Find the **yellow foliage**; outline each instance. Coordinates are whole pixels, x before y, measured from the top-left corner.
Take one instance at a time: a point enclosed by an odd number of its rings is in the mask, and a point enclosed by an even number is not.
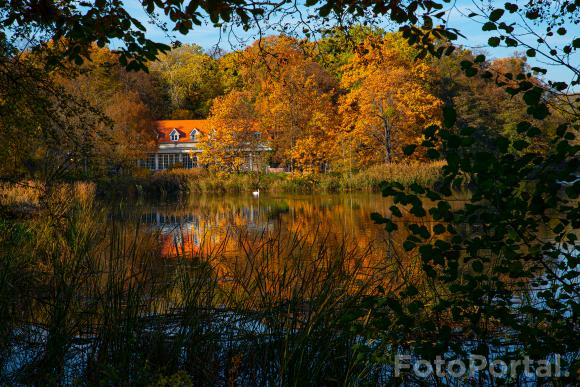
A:
[[[348,148],[348,153],[355,158],[355,163],[360,167],[382,162],[392,162],[401,159],[401,147],[407,144],[419,141],[422,129],[433,124],[439,124],[441,101],[430,92],[429,87],[432,71],[426,63],[415,59],[412,50],[400,36],[391,34],[380,40],[369,38],[364,44],[364,48],[354,55],[344,69],[341,86],[348,91],[340,100],[339,105],[343,129],[340,144],[342,148]]]
[[[257,168],[263,161],[263,152],[259,152],[263,141],[259,132],[251,96],[248,92],[238,91],[233,91],[228,94],[215,100],[211,110],[210,123],[211,130],[207,133],[202,133],[200,146],[204,151],[199,156],[200,163],[221,171],[238,172],[247,167],[250,162]]]
[[[299,41],[289,37],[281,36],[267,38],[247,49],[239,56],[240,70],[245,84],[249,85],[255,97],[255,108],[261,130],[269,138],[273,151],[273,158],[275,162],[288,166],[293,170],[300,170],[304,167],[317,171],[321,164],[330,160],[336,131],[339,124],[333,99],[336,82],[328,73],[305,52],[306,47]],[[316,142],[316,155],[311,154],[311,145]]]

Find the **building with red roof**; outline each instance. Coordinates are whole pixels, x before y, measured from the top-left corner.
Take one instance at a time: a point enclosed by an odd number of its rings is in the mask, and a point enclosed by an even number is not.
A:
[[[179,167],[189,169],[198,167],[198,155],[203,151],[199,145],[201,136],[209,134],[210,128],[209,120],[161,120],[156,122],[157,136],[157,152],[148,155],[147,160],[140,162],[140,166],[156,171]],[[254,169],[252,161],[252,154],[248,153],[248,169]],[[263,145],[261,151],[268,151],[271,149]]]
[[[149,154],[146,161],[141,165],[152,170],[163,170],[178,166],[188,169],[190,169],[198,166],[197,155],[202,151],[199,146],[200,136],[209,130],[209,120],[161,120],[156,122],[158,148],[156,153]]]

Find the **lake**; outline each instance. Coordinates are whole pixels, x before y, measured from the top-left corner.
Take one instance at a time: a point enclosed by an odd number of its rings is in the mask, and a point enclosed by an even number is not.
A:
[[[399,221],[402,230],[388,234],[382,226],[371,220],[371,213],[389,214],[392,202],[379,194],[366,193],[306,195],[285,194],[254,197],[249,193],[238,195],[193,197],[186,201],[167,203],[150,203],[132,208],[140,220],[151,232],[158,232],[162,256],[168,258],[183,257],[188,258],[211,257],[213,264],[220,276],[232,280],[242,272],[246,272],[256,257],[262,256],[261,265],[273,271],[280,265],[265,260],[271,260],[273,255],[279,260],[300,256],[301,265],[311,265],[322,254],[330,254],[329,259],[333,259],[332,252],[349,255],[341,258],[360,263],[359,275],[374,277],[378,274],[384,278],[388,267],[408,256],[401,246],[407,234],[402,223],[410,221],[424,223],[429,221],[420,220],[408,214]],[[263,246],[275,243],[277,247],[276,251],[266,251]]]
[[[6,289],[0,305],[6,312],[0,326],[6,332],[0,383],[44,385],[48,374],[56,384],[97,384],[103,380],[119,385],[336,385],[337,379],[383,386],[393,381],[392,355],[414,351],[405,344],[397,344],[404,327],[393,324],[391,311],[402,306],[391,295],[404,294],[411,284],[426,302],[447,288],[426,277],[422,259],[415,250],[408,252],[402,246],[409,233],[404,226],[411,221],[432,230],[434,224],[428,216],[419,219],[407,213],[396,220],[399,230],[390,233],[370,219],[373,212],[389,215],[392,202],[378,194],[274,195],[262,194],[258,199],[248,193],[239,195],[191,196],[187,200],[158,202],[136,201],[110,203],[87,200],[71,205],[65,217],[56,218],[55,236],[38,242],[46,244],[6,243]],[[499,346],[495,343],[489,358],[499,357],[512,350],[514,345]],[[408,317],[432,321],[428,303],[423,312]],[[33,231],[43,235],[45,219],[35,219]],[[465,350],[472,351],[473,342],[465,339]],[[459,197],[451,206],[461,207],[465,203]],[[460,341],[461,324],[454,327]]]
[[[362,248],[372,246],[378,248],[386,241],[386,233],[383,226],[377,225],[371,220],[371,213],[376,212],[384,214],[389,212],[390,202],[378,194],[278,195],[262,195],[257,198],[248,193],[247,195],[224,196],[202,196],[179,202],[150,204],[143,208],[136,207],[142,221],[154,229],[159,229],[164,237],[164,252],[168,257],[182,253],[174,248],[183,243],[183,237],[187,238],[187,249],[197,251],[204,244],[216,245],[222,242],[226,235],[243,231],[254,235],[259,234],[270,236],[280,234],[297,233],[307,235],[323,235],[333,241],[348,239],[356,240],[357,245]],[[227,254],[235,254],[235,246],[228,246]]]

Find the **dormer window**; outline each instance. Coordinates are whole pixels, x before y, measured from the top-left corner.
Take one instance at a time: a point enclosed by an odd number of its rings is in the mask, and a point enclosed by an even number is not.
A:
[[[170,133],[170,140],[176,142],[178,141],[180,136],[177,130],[176,129],[172,129],[174,130]]]
[[[197,141],[197,137],[199,132],[197,129],[193,129],[190,133],[190,137],[191,141]]]

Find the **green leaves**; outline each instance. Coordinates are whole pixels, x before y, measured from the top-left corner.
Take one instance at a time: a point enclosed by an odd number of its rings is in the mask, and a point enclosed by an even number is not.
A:
[[[418,146],[414,144],[410,144],[403,147],[403,151],[406,156],[411,156],[417,147]]]
[[[523,98],[527,105],[536,105],[539,103],[542,96],[543,90],[538,87],[534,87],[534,88],[525,92]]]
[[[519,8],[517,4],[515,4],[507,2],[504,6],[506,10],[507,10],[511,13],[516,13]]]
[[[409,229],[413,234],[417,235],[424,239],[428,239],[430,237],[430,233],[424,225],[410,224]]]
[[[426,155],[429,159],[434,160],[435,160],[439,159],[441,155],[440,154],[436,149],[431,148],[427,150]]]
[[[497,30],[497,26],[492,22],[487,22],[482,26],[482,30],[484,31],[488,31]]]
[[[490,47],[495,47],[499,46],[500,42],[501,41],[499,37],[491,37],[488,39],[488,43]]]
[[[514,39],[509,37],[505,37],[505,40],[506,46],[511,47],[517,47],[519,45],[518,41]]]
[[[413,250],[416,246],[416,243],[408,240],[407,239],[404,243],[403,241],[403,247],[405,251],[409,251]]]
[[[468,60],[464,60],[460,62],[460,64],[466,76],[471,77],[475,76],[478,72],[477,68],[473,67],[474,63]]]
[[[436,224],[433,230],[436,235],[439,235],[445,233],[446,229],[444,225],[440,224]]]
[[[530,114],[536,119],[542,120],[546,118],[549,114],[549,111],[546,104],[541,103],[541,104],[529,106],[527,110],[528,114]]]
[[[457,118],[457,114],[455,110],[452,106],[446,105],[443,108],[443,122],[445,127],[447,128],[451,128],[453,127],[455,123]]]
[[[482,63],[486,60],[486,56],[482,54],[478,54],[474,60],[475,63]]]
[[[371,216],[371,220],[372,220],[377,224],[385,224],[385,230],[388,232],[392,232],[397,230],[398,228],[396,224],[389,219],[384,217],[377,213],[372,213]]]
[[[505,11],[504,10],[504,9],[499,8],[492,11],[489,16],[489,20],[493,22],[495,22],[499,20],[503,15]]]
[[[332,7],[330,3],[327,4],[323,6],[318,9],[318,12],[321,17],[327,17],[330,13],[332,9]]]
[[[392,206],[391,205],[390,210],[393,216],[400,217],[402,217],[403,216],[400,210],[397,206]]]

